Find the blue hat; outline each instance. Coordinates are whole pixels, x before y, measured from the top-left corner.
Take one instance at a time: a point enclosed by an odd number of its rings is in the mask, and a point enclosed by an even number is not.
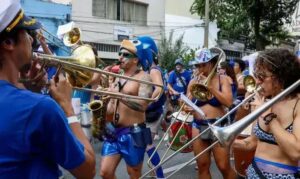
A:
[[[157,54],[158,50],[157,51],[157,47],[154,41],[151,37],[146,36],[142,36],[140,37],[135,38],[137,39],[129,40],[123,40],[120,47],[120,50],[124,48],[132,53],[136,54],[141,65],[144,71],[147,71],[150,67],[152,64],[153,60],[153,56],[152,51]]]
[[[206,63],[208,62],[218,55],[219,54],[212,53],[210,49],[204,48],[200,49],[195,52],[195,58],[194,60],[190,62],[190,65],[200,64],[202,63]]]
[[[1,0],[0,13],[0,33],[3,32],[9,32],[13,30],[14,29],[21,29],[34,30],[40,28],[41,28],[41,24],[34,19],[25,16],[24,12],[21,8],[21,4],[20,4],[19,0]]]
[[[177,65],[177,64],[184,65],[182,59],[183,58],[180,58],[176,59],[174,64]]]

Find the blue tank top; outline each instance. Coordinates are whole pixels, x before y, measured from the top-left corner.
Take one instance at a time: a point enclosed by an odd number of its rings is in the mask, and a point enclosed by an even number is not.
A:
[[[206,104],[210,104],[211,106],[218,107],[222,105],[216,97],[211,98],[210,100],[206,101],[201,101],[197,100],[196,105],[200,107],[206,105]],[[222,91],[222,87],[220,83],[220,74],[219,76],[219,91]],[[195,99],[192,100],[195,101]]]

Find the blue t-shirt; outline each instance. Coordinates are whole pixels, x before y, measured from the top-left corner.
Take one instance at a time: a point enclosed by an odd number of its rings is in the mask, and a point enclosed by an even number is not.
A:
[[[173,88],[175,90],[180,93],[186,93],[187,87],[191,79],[191,73],[189,71],[185,70],[181,73],[177,73],[179,75],[176,75],[176,73],[174,70],[170,73],[168,80],[168,84],[170,84]],[[177,76],[180,76],[185,85],[183,85],[179,77]]]
[[[65,114],[58,104],[48,96],[33,93],[27,90],[19,89],[12,85],[6,81],[0,80],[0,139],[1,143],[0,152],[0,178],[41,178],[45,179],[52,178],[59,178],[58,164],[68,170],[76,168],[85,161],[84,148],[82,144],[74,137],[68,124]]]

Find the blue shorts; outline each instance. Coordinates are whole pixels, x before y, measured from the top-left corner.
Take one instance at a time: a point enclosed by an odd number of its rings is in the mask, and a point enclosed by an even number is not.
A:
[[[132,137],[130,133],[128,133],[124,134],[118,135],[118,137],[115,141],[111,141],[107,140],[103,142],[101,154],[103,156],[108,156],[120,154],[122,158],[124,158],[125,161],[127,165],[132,166],[136,166],[142,162],[143,162],[144,156],[145,151],[146,147],[138,147],[134,146],[134,142]]]

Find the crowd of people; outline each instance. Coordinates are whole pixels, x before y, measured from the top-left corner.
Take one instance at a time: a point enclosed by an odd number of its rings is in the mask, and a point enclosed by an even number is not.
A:
[[[91,144],[93,136],[89,133],[91,117],[88,107],[90,101],[99,97],[86,92],[72,91],[72,87],[61,70],[52,75],[44,69],[32,52],[37,50],[37,42],[42,47],[43,53],[53,55],[40,31],[41,23],[25,15],[19,2],[14,0],[3,0],[0,10],[0,94],[0,136],[3,146],[0,150],[0,178],[57,178],[62,175],[59,166],[69,171],[75,178],[93,178],[97,172],[104,179],[116,178],[115,173],[120,161],[124,158],[128,175],[135,179],[141,177],[144,157],[147,153],[153,166],[157,166],[155,173],[157,178],[165,178],[159,155],[153,142],[154,138],[158,133],[162,123],[167,124],[172,113],[177,112],[181,105],[180,94],[185,94],[205,115],[199,115],[192,106],[184,105],[182,113],[191,113],[193,117],[192,125],[192,137],[197,136],[249,95],[243,79],[248,66],[240,59],[226,61],[221,51],[217,48],[203,48],[196,51],[194,59],[186,66],[180,57],[174,60],[174,69],[166,74],[159,64],[158,46],[150,36],[139,36],[129,40],[123,40],[120,46],[118,64],[105,67],[105,71],[123,75],[141,81],[136,81],[125,78],[95,74],[85,87],[94,89],[106,86],[106,91],[121,95],[128,95],[158,100],[154,101],[125,97],[109,97],[105,107],[105,119],[104,133],[97,137],[102,141],[100,169],[95,168],[95,152]],[[198,170],[198,178],[210,178],[211,153],[224,179],[237,177],[230,163],[231,148],[246,151],[255,150],[255,156],[246,171],[247,178],[298,178],[298,162],[300,158],[300,132],[296,129],[300,128],[300,87],[265,111],[252,125],[252,131],[246,139],[236,139],[231,147],[225,147],[219,144],[196,159]],[[286,49],[271,49],[259,52],[254,63],[253,77],[260,89],[251,101],[221,123],[221,127],[227,126],[249,114],[300,79],[300,64],[296,56]],[[193,153],[197,155],[211,145],[216,139],[212,132],[208,132],[193,141]],[[194,91],[199,84],[204,84],[209,92],[205,101],[196,96]],[[42,94],[46,87],[48,94]],[[97,50],[93,49],[95,56],[97,56]]]

